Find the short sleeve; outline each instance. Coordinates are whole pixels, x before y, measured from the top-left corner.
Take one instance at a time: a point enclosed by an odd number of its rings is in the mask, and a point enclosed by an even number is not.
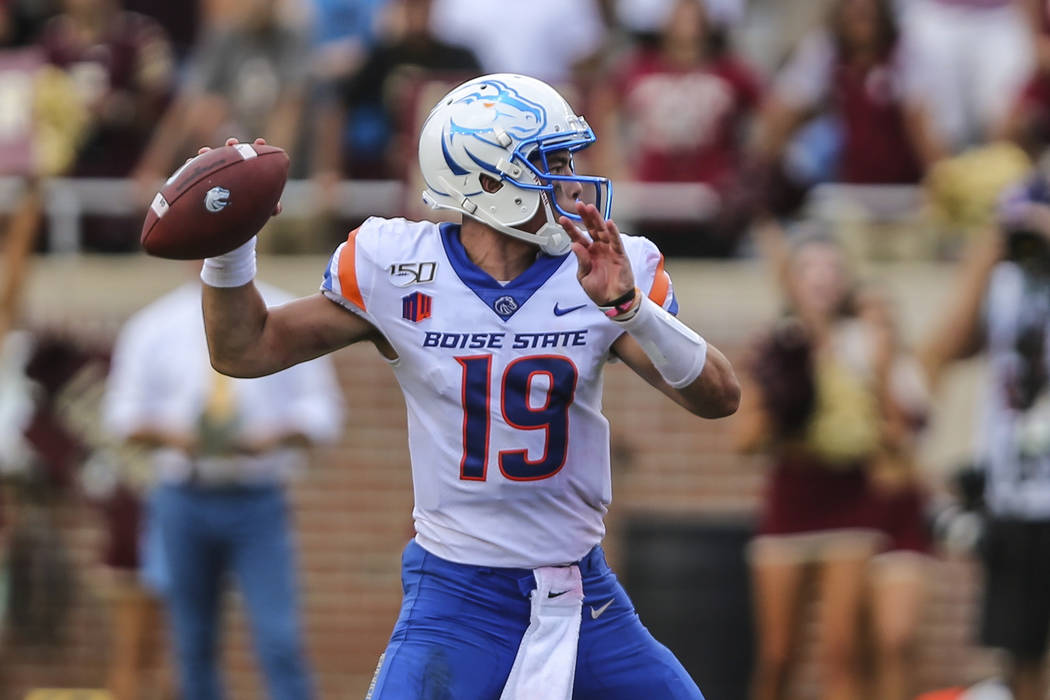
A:
[[[346,241],[339,245],[331,257],[325,270],[321,286],[322,293],[331,300],[376,325],[376,321],[369,312],[369,304],[376,277],[375,247],[377,242],[378,219],[370,218],[357,228],[350,232]]]
[[[155,394],[151,379],[150,363],[154,355],[151,345],[155,333],[150,329],[148,317],[139,316],[128,322],[118,337],[113,352],[101,408],[103,427],[114,437],[123,440],[137,431],[155,424],[158,420],[155,402],[151,399]]]
[[[653,301],[672,314],[677,314],[679,308],[671,279],[664,266],[664,257],[655,244],[644,237],[625,236],[624,240],[626,252],[631,260],[637,286]]]

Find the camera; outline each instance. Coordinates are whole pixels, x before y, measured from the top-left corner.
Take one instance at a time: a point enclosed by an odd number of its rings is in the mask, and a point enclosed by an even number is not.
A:
[[[1050,274],[1050,242],[1043,234],[1024,228],[1005,229],[1006,239],[1006,249],[1005,258],[1012,262]]]
[[[1000,199],[999,218],[1001,229],[1005,238],[1005,259],[1018,264],[1032,272],[1050,275],[1050,229],[1043,231],[1038,228],[1040,222],[1045,221],[1050,228],[1050,182],[1041,169],[1026,181],[1006,191]],[[1039,216],[1039,209],[1045,209],[1045,215]]]
[[[985,487],[985,469],[983,465],[966,464],[957,468],[949,479],[950,495],[932,503],[928,514],[930,527],[935,540],[948,551],[958,554],[975,554],[983,543],[987,516],[984,499]]]

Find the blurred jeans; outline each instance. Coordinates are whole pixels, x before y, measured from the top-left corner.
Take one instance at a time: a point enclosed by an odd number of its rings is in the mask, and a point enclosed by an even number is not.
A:
[[[143,514],[143,524],[139,544],[139,581],[153,594],[160,599],[166,597],[169,588],[170,576],[157,511],[158,491],[152,491],[145,500]]]
[[[257,656],[272,700],[302,700],[313,697],[312,683],[306,661],[297,606],[294,556],[286,499],[280,486],[240,487],[199,487],[191,485],[161,485],[152,498],[151,527],[159,527],[168,570],[165,594],[175,641],[181,696],[198,700],[218,700],[224,696],[219,675],[219,626],[222,618],[221,601],[226,573],[231,571],[243,598]]]

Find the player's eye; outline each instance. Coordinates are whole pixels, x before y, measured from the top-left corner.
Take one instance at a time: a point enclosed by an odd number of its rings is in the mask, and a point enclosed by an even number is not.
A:
[[[550,158],[548,162],[550,172],[554,174],[571,174],[572,170],[571,161],[568,157],[560,156],[554,158]]]

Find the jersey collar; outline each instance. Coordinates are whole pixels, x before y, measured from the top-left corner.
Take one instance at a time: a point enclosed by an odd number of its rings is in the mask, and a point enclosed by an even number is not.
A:
[[[491,309],[506,322],[561,266],[571,253],[552,257],[540,251],[535,262],[521,274],[506,285],[502,285],[470,260],[460,239],[460,225],[446,222],[439,225],[441,238],[448,260],[459,278],[468,287]]]

